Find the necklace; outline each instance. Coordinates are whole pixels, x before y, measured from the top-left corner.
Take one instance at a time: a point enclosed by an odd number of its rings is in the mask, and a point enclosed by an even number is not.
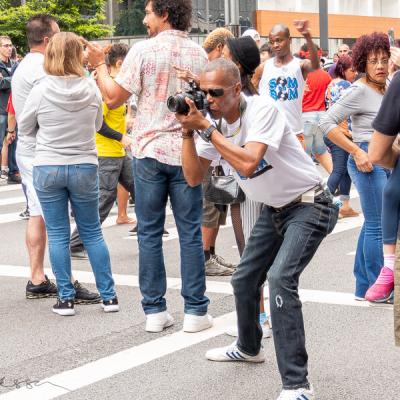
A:
[[[239,125],[230,135],[226,136],[224,134],[225,138],[231,138],[236,136],[240,133],[242,125],[242,116],[243,116],[245,112],[247,107],[247,103],[244,97],[242,96],[241,95],[240,104],[240,117]],[[222,120],[222,118],[218,121],[217,130],[221,132]]]

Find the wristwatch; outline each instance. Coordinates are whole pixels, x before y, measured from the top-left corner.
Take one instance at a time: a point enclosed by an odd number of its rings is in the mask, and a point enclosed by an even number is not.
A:
[[[211,136],[214,131],[216,128],[215,126],[211,125],[207,128],[207,129],[199,131],[198,132],[199,135],[204,141],[209,142],[211,141]]]

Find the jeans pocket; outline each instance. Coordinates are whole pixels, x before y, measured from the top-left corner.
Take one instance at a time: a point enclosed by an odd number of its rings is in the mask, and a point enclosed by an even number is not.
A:
[[[36,166],[33,170],[33,181],[35,189],[42,190],[47,189],[55,185],[57,178],[59,170],[59,166]]]
[[[76,166],[75,170],[76,172],[77,184],[78,182],[77,192],[82,194],[89,192],[98,191],[98,169],[96,165],[90,164],[81,164]]]

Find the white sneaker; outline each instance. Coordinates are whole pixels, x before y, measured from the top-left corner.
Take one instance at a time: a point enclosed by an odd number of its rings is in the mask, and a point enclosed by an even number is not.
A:
[[[173,317],[166,311],[165,311],[157,313],[149,314],[146,315],[146,321],[145,330],[148,332],[154,332],[152,333],[162,332],[164,329],[169,327],[173,325],[174,321]]]
[[[231,326],[230,326],[226,329],[225,334],[226,334],[233,337],[238,337],[238,327],[237,325],[233,325]],[[262,326],[263,334],[263,339],[268,338],[270,338],[272,335],[272,329],[267,325],[263,324]]]
[[[241,361],[246,362],[261,363],[265,361],[265,353],[262,347],[259,352],[256,356],[251,356],[244,353],[239,350],[235,341],[232,345],[225,347],[218,348],[212,349],[206,352],[206,357],[208,360],[215,361],[223,362],[228,361]]]
[[[302,388],[297,389],[293,390],[283,390],[277,399],[278,400],[314,400],[314,392],[312,387],[310,385],[310,389]]]
[[[193,333],[197,332],[202,331],[211,327],[212,327],[213,323],[213,318],[208,314],[201,316],[194,315],[185,313],[183,325],[183,331],[186,332]]]

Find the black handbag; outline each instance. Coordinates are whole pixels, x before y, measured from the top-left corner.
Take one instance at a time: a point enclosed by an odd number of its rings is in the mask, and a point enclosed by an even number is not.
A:
[[[204,198],[212,203],[226,205],[234,204],[243,202],[245,199],[245,195],[233,176],[231,175],[224,175],[223,168],[220,166],[216,166],[214,170],[210,177],[210,180],[204,184],[203,188],[204,190]]]

